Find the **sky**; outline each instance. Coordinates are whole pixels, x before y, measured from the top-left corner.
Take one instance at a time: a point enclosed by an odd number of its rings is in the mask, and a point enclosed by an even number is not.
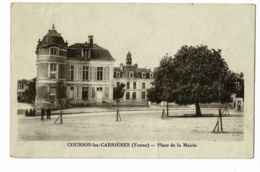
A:
[[[139,67],[153,68],[158,66],[161,58],[167,54],[174,55],[182,45],[194,46],[202,44],[215,49],[222,49],[222,56],[228,64],[230,69],[238,73],[242,72],[246,75],[249,74],[248,67],[253,67],[254,55],[254,41],[255,13],[253,5],[241,5],[235,4],[231,5],[201,4],[128,4],[70,4],[54,3],[50,4],[38,3],[20,3],[11,5],[11,70],[15,71],[15,75],[17,79],[33,79],[36,75],[36,56],[35,51],[38,39],[42,39],[49,31],[55,23],[55,28],[63,37],[71,45],[75,43],[83,43],[88,40],[88,35],[94,35],[94,43],[110,51],[111,55],[116,59],[115,66],[119,66],[120,63],[125,63],[127,51],[131,51],[133,64],[138,63]]]

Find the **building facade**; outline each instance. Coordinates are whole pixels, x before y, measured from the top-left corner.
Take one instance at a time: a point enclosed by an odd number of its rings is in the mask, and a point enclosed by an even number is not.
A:
[[[28,87],[28,85],[30,81],[31,80],[27,80],[23,79],[24,80],[18,80],[17,87],[17,100],[20,101],[25,101],[25,92]]]
[[[54,27],[44,36],[42,40],[39,40],[36,51],[37,59],[37,70],[36,93],[35,104],[37,108],[48,106],[55,108],[62,104],[68,104],[82,106],[105,103],[113,101],[113,76],[114,60],[109,51],[93,43],[93,36],[89,36],[87,42],[83,43],[76,43],[70,46],[64,40],[60,33],[57,32]]]
[[[125,85],[125,90],[126,90],[123,97],[120,101],[120,104],[133,105],[147,105],[147,89],[152,87],[151,86],[151,82],[152,82],[154,77],[154,73],[150,69],[142,68],[138,68],[138,64],[132,64],[132,56],[130,52],[126,55],[126,63],[125,65],[121,63],[119,67],[114,67],[114,87],[117,87],[120,83],[124,83],[126,86]]]

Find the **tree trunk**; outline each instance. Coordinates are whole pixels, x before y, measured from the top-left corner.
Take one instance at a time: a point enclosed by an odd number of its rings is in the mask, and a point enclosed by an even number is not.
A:
[[[199,102],[195,102],[196,112],[196,116],[202,116],[200,108]]]
[[[167,117],[169,117],[169,109],[168,100],[167,103]]]

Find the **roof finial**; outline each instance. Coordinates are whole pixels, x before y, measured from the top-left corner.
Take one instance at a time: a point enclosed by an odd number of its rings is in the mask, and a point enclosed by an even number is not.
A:
[[[53,31],[55,29],[55,25],[53,23],[53,29],[52,27]]]

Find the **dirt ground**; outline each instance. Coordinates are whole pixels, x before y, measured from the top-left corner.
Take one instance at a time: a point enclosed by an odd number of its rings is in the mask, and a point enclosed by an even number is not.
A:
[[[173,141],[171,140],[180,141],[243,141],[243,124],[244,118],[242,113],[231,111],[229,116],[223,117],[223,121],[224,133],[220,134],[212,133],[218,117],[173,117],[165,119],[161,119],[161,111],[120,111],[122,122],[116,122],[116,112],[105,112],[87,113],[63,115],[63,124],[53,124],[58,116],[54,115],[48,120],[41,121],[39,116],[35,117],[26,117],[22,115],[18,115],[18,140],[43,141],[113,141]],[[189,110],[171,110],[169,115],[179,116],[194,113],[194,111],[187,109]],[[217,114],[217,109],[202,109],[202,113],[207,114]]]

